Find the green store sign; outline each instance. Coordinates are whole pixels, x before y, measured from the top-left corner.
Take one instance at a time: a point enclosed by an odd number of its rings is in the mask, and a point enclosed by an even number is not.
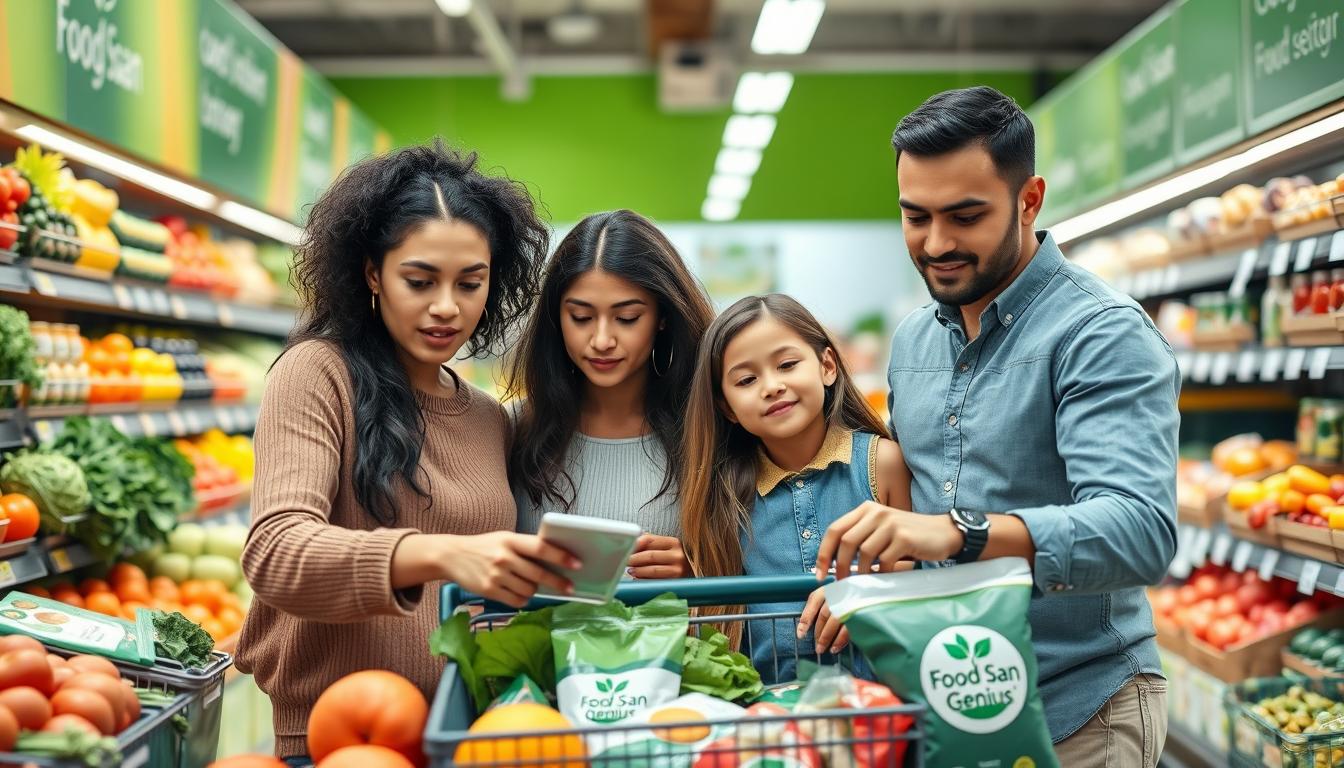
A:
[[[1344,97],[1343,0],[1175,0],[1028,110],[1038,128],[1038,166],[1048,183],[1046,221],[1054,221],[1220,151],[1240,141]]]
[[[93,136],[151,162],[205,182],[282,217],[295,220],[342,168],[390,145],[387,135],[229,0],[0,0],[0,99]]]

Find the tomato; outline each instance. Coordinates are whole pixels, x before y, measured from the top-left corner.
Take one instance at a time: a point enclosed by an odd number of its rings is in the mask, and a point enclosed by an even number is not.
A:
[[[1239,574],[1229,571],[1222,574],[1219,578],[1219,594],[1226,595],[1234,593],[1241,583]]]
[[[1268,588],[1263,582],[1257,581],[1243,584],[1235,590],[1234,595],[1241,612],[1250,616],[1250,612],[1254,607],[1268,602],[1271,596]]]
[[[36,689],[28,686],[19,686],[0,691],[0,705],[13,713],[23,730],[40,730],[52,716],[52,708],[46,696]]]
[[[403,755],[385,747],[370,745],[350,746],[339,749],[317,763],[317,768],[414,768],[414,764]]]
[[[87,598],[89,595],[100,592],[105,593],[112,593],[112,586],[106,580],[95,578],[87,578],[80,582],[78,589],[81,594]]]
[[[1218,578],[1210,574],[1202,574],[1193,581],[1193,586],[1200,599],[1209,598],[1213,598],[1218,595],[1219,583]]]
[[[1217,599],[1214,611],[1214,615],[1219,618],[1223,618],[1240,615],[1240,605],[1234,594],[1223,594]]]
[[[427,702],[418,688],[401,676],[383,670],[365,670],[341,678],[320,695],[310,713],[307,738],[310,756],[318,762],[339,748],[367,744],[388,747],[420,766],[425,761],[420,748],[428,712]]]
[[[31,194],[31,187],[26,178],[19,174],[15,174],[11,180],[11,200],[17,203],[18,206],[22,206],[29,198]]]
[[[1224,618],[1214,622],[1208,627],[1207,638],[1208,643],[1219,649],[1224,649],[1236,641],[1240,630],[1240,620],[1231,618]]]
[[[1212,614],[1208,611],[1192,609],[1188,617],[1188,627],[1193,634],[1201,639],[1206,639],[1213,620]]]
[[[34,501],[23,494],[14,493],[0,496],[0,509],[10,521],[4,537],[4,541],[16,541],[33,537],[37,532],[40,521],[39,511]]]
[[[42,728],[42,732],[61,733],[71,729],[85,732],[96,737],[102,735],[96,726],[84,718],[73,714],[61,714],[55,716]]]
[[[0,707],[0,752],[11,752],[14,748],[18,737],[20,726],[16,716],[4,707]]]
[[[277,758],[267,755],[239,755],[218,760],[209,764],[206,768],[287,768],[287,764]]]
[[[63,665],[59,667],[53,667],[52,673],[53,679],[53,688],[58,689],[70,678],[76,674],[76,671],[67,665]]]
[[[118,563],[109,571],[108,580],[114,588],[128,582],[148,583],[148,578],[145,571],[132,563]]]
[[[1176,590],[1168,589],[1155,590],[1151,596],[1151,600],[1154,612],[1160,616],[1171,616],[1178,606]]]
[[[0,175],[0,203],[7,203],[11,196],[12,187],[8,175]]]
[[[117,714],[112,705],[105,697],[94,691],[69,687],[69,682],[50,699],[54,715],[71,714],[80,716],[95,726],[102,735],[111,735],[115,733],[118,722]]]
[[[28,649],[20,649],[8,653],[0,658],[0,690],[18,686],[29,686],[45,694],[53,690],[52,670],[44,652]]]
[[[121,684],[121,694],[123,701],[123,706],[127,716],[122,730],[135,722],[140,718],[141,712],[141,705],[133,684],[129,680],[122,679]]]
[[[1315,619],[1319,615],[1320,611],[1316,604],[1310,601],[1303,601],[1291,607],[1285,615],[1285,620],[1289,626],[1296,626],[1307,623]]]
[[[25,635],[9,635],[0,637],[0,657],[12,651],[25,649],[30,650],[35,650],[46,653],[46,649],[40,642],[33,638]]]
[[[125,727],[127,715],[124,694],[124,687],[121,682],[103,674],[92,672],[76,673],[64,683],[59,690],[62,691],[75,689],[92,691],[102,696],[112,706],[115,720],[114,730],[118,731]]]
[[[113,664],[104,657],[88,655],[77,655],[69,658],[67,664],[78,672],[97,672],[120,680],[120,672]]]

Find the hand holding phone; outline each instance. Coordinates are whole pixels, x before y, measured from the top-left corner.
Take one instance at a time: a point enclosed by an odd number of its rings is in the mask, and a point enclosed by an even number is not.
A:
[[[558,513],[549,513],[543,516],[538,535],[542,540],[568,551],[581,561],[582,566],[576,570],[545,566],[573,582],[573,592],[567,595],[558,593],[546,587],[538,588],[537,596],[596,604],[602,604],[610,601],[625,573],[627,563],[641,534],[641,527],[632,523]]]

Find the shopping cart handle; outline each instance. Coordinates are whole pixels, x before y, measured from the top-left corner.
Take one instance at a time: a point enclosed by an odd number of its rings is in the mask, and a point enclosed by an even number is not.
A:
[[[615,598],[628,605],[639,605],[669,591],[688,601],[689,606],[706,606],[803,601],[822,584],[832,582],[832,576],[820,584],[811,573],[785,576],[740,576],[653,580],[625,580],[617,587]],[[461,605],[483,602],[481,597],[463,590],[459,585],[450,583],[443,586],[441,592],[441,620],[447,620]],[[551,598],[533,598],[524,609],[531,610],[564,602]],[[486,611],[512,612],[513,608],[484,600]]]

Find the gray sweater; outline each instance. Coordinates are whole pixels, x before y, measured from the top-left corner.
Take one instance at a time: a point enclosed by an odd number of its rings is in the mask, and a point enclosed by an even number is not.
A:
[[[671,490],[655,499],[663,483],[666,463],[665,454],[658,440],[652,435],[618,439],[605,439],[576,434],[567,453],[567,470],[576,490],[570,512],[575,514],[637,523],[646,533],[680,538],[680,508],[675,499],[675,480]],[[518,509],[518,532],[536,533],[545,512],[565,512],[563,505],[544,497],[540,505],[534,505],[516,482],[514,494]],[[569,484],[560,477],[559,490],[566,495],[570,493]]]

